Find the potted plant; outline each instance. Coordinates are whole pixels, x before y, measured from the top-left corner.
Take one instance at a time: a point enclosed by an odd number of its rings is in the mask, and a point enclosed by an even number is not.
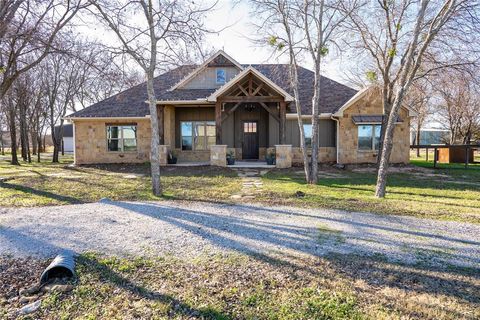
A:
[[[233,151],[234,150],[231,150],[227,152],[226,157],[227,165],[234,165],[235,163],[235,155]]]
[[[269,151],[266,155],[266,159],[267,165],[274,165],[275,163],[275,153],[273,151]]]
[[[167,159],[167,163],[170,164],[176,164],[177,162],[177,158],[176,154],[172,151],[169,151]]]

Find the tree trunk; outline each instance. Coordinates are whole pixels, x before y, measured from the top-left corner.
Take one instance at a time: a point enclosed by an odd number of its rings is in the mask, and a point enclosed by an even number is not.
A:
[[[35,129],[33,127],[30,131],[30,137],[32,148],[32,154],[35,155],[37,154],[38,150],[38,146],[36,136],[37,138],[37,134]]]
[[[15,112],[15,110],[11,107],[10,106],[9,115],[9,122],[10,122],[9,126],[11,142],[11,164],[14,165],[20,165],[19,160],[18,162],[17,150],[16,139],[17,141],[16,133]]]
[[[29,141],[29,137],[26,127],[25,129],[25,143],[27,150],[26,149],[27,153],[27,159],[30,164],[31,162],[31,153]]]
[[[403,101],[404,90],[402,87],[398,92],[395,100],[390,111],[390,115],[387,117],[383,117],[388,119],[387,124],[385,130],[385,135],[382,148],[382,155],[379,162],[376,187],[375,196],[379,198],[385,198],[386,189],[387,177],[391,152],[393,147],[393,138],[394,134],[395,124],[400,106],[401,101]]]
[[[320,72],[320,64],[316,68],[316,72],[314,84],[314,96],[312,100],[312,151],[310,167],[310,174],[307,183],[312,184],[317,184],[318,180],[318,161],[319,139],[319,113],[320,83],[321,79]]]
[[[54,149],[53,150],[52,162],[54,163],[58,163],[59,161],[59,150],[60,152],[59,138],[60,137],[55,134],[55,123],[51,124],[51,133],[53,145]]]
[[[393,145],[393,129],[394,124],[390,125],[389,123],[385,132],[385,136],[382,151],[383,155],[380,159],[378,170],[376,189],[375,196],[381,198],[385,197],[386,190],[387,176],[390,156]]]
[[[158,116],[155,93],[154,91],[153,80],[154,79],[153,70],[154,66],[151,66],[147,73],[147,89],[150,112],[151,128],[152,131],[151,136],[151,168],[152,186],[152,190],[153,194],[157,196],[161,196],[162,192],[160,177],[160,170],[159,147],[160,140],[159,137],[159,125]]]
[[[416,138],[416,144],[417,146],[420,145],[420,140],[421,136],[420,129],[420,125],[417,125]],[[417,158],[420,157],[420,148],[417,148],[416,154],[417,152]]]
[[[28,140],[26,136],[27,132],[26,123],[26,101],[24,100],[24,96],[22,93],[18,93],[19,95],[19,99],[17,104],[19,109],[19,119],[18,117],[19,123],[20,138],[21,148],[21,154],[23,161],[27,161],[28,159],[27,150],[28,152]]]
[[[0,142],[1,154],[2,156],[5,155],[4,143],[3,136],[3,131],[0,131]]]
[[[383,149],[384,138],[386,134],[386,130],[388,122],[388,115],[391,111],[391,107],[389,101],[385,98],[383,104],[384,104],[383,108],[384,114],[382,118],[381,131],[380,133],[379,148],[377,156],[377,165],[378,169],[380,166],[380,160],[382,157],[382,155],[384,148]]]

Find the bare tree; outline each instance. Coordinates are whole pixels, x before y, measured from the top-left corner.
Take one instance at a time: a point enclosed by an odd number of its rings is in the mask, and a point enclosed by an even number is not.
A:
[[[16,13],[20,6],[25,0],[1,0],[0,3],[0,40],[4,40],[3,39],[8,29],[9,25],[12,21]]]
[[[288,54],[290,63],[290,81],[294,93],[298,124],[300,132],[300,144],[302,151],[306,181],[310,184],[316,184],[318,179],[319,128],[320,103],[321,95],[322,64],[324,57],[330,52],[329,48],[336,47],[335,41],[340,24],[348,17],[349,11],[354,10],[358,4],[352,2],[344,6],[345,12],[339,10],[339,1],[331,0],[278,1],[274,0],[250,0],[255,6],[256,14],[260,13],[265,21],[257,27],[267,36],[266,41],[276,49],[279,54]],[[313,63],[314,79],[313,83],[312,112],[312,128],[311,159],[308,158],[302,115],[302,109],[299,92],[298,73],[298,58],[304,55]]]
[[[405,104],[415,111],[416,115],[412,125],[414,126],[415,136],[415,144],[418,145],[420,144],[421,135],[421,131],[424,125],[431,113],[431,108],[429,103],[432,94],[431,89],[427,81],[416,81],[412,86],[408,94],[405,98]],[[417,157],[421,156],[420,155],[420,150],[421,149],[417,148]]]
[[[378,160],[378,173],[375,197],[384,197],[385,195],[390,155],[392,150],[394,129],[398,113],[413,82],[418,78],[438,70],[456,65],[462,65],[469,62],[450,63],[452,56],[449,52],[456,52],[455,45],[461,46],[465,50],[470,42],[479,36],[474,28],[478,28],[477,11],[478,2],[469,1],[446,0],[442,1],[416,0],[392,1],[383,0],[363,6],[361,10],[351,11],[346,24],[346,30],[353,31],[357,35],[356,40],[348,39],[353,46],[367,53],[375,63],[377,70],[371,70],[370,76],[377,79],[382,92],[383,107],[385,115],[382,124],[381,142]],[[425,69],[427,59],[431,68]],[[455,58],[469,56],[464,54]],[[348,8],[342,10],[347,13]]]
[[[152,187],[153,195],[161,195],[159,151],[160,138],[159,133],[159,125],[164,126],[158,120],[158,116],[154,84],[155,70],[161,65],[168,65],[177,57],[179,52],[191,50],[191,48],[200,48],[200,43],[206,30],[203,24],[205,13],[212,9],[212,6],[202,7],[190,1],[172,0],[155,2],[151,0],[140,0],[136,1],[124,0],[108,1],[90,0],[96,10],[94,12],[117,37],[121,45],[116,50],[131,57],[144,72],[147,83],[147,90],[152,132],[151,149],[151,165]]]
[[[0,97],[4,96],[14,81],[22,74],[30,70],[39,64],[54,48],[55,42],[57,35],[85,5],[82,0],[55,0],[41,1],[26,0],[17,2],[18,6],[13,15],[8,15],[5,19],[12,19],[6,25],[3,38],[0,45],[0,63],[2,66],[2,78],[0,84]]]
[[[439,102],[436,109],[439,116],[439,120],[445,124],[449,129],[450,133],[450,144],[460,143],[469,144],[473,137],[479,133],[480,127],[480,88],[478,76],[478,72],[471,73],[447,72],[435,80],[435,85],[436,91],[439,96]]]
[[[54,146],[52,162],[59,162],[59,155],[63,138],[63,130],[64,118],[69,110],[74,112],[76,109],[75,105],[81,92],[82,92],[90,71],[94,67],[95,51],[90,49],[90,44],[77,40],[71,40],[71,43],[64,43],[61,53],[51,53],[45,60],[42,66],[42,71],[41,78],[44,80],[42,85],[46,93],[48,99],[47,106],[48,104],[49,121],[53,145]],[[54,129],[58,124],[58,130]]]

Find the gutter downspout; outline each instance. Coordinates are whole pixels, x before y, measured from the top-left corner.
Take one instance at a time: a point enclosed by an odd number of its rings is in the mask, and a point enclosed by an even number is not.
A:
[[[339,164],[339,146],[340,142],[339,137],[339,119],[334,117],[332,114],[331,119],[332,121],[333,119],[336,123],[336,163]]]

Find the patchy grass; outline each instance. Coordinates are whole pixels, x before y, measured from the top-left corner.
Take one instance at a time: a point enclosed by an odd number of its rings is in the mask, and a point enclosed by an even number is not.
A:
[[[474,319],[479,317],[480,281],[475,271],[453,269],[448,271],[429,270],[418,267],[396,265],[383,260],[374,260],[356,256],[332,256],[316,259],[307,258],[294,262],[270,260],[238,254],[203,257],[188,261],[165,257],[155,259],[107,257],[91,253],[81,255],[77,260],[77,277],[74,290],[68,293],[48,293],[43,296],[41,309],[28,318],[58,319],[253,319]],[[48,262],[40,260],[16,260],[0,257],[0,275],[9,275],[0,286],[0,300],[15,297],[19,289],[33,283],[35,277]],[[17,301],[5,302],[0,318],[4,318],[22,305]]]
[[[296,168],[285,170],[274,170],[262,177],[265,192],[261,194],[260,201],[276,204],[312,207],[332,208],[356,211],[364,211],[389,214],[397,214],[439,219],[480,223],[480,164],[475,164],[466,169],[459,165],[452,165],[439,169],[427,169],[429,163],[414,159],[412,163],[418,167],[402,168],[394,168],[388,178],[387,195],[385,199],[378,199],[374,197],[376,174],[374,168],[360,168],[356,170],[339,170],[327,167],[322,169],[318,184],[313,186],[305,184],[303,170]],[[306,193],[305,197],[298,197],[294,194],[297,190]]]
[[[151,195],[151,179],[149,175],[149,164],[137,165],[106,165],[71,167],[72,159],[66,155],[58,165],[50,162],[35,163],[24,163],[20,166],[13,166],[9,164],[7,159],[0,157],[0,178],[8,179],[0,183],[0,205],[5,206],[34,206],[68,204],[94,202],[104,198],[109,198],[115,200],[157,200],[162,199]],[[241,183],[235,172],[228,169],[222,169],[205,166],[207,167],[170,167],[162,168],[162,180],[164,188],[163,198],[178,199],[220,201],[228,200],[231,195],[241,189]]]

